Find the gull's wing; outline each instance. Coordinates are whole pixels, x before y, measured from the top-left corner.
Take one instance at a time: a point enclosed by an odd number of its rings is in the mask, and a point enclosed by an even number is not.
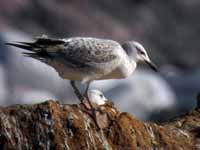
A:
[[[79,64],[86,64],[86,65],[90,64],[107,63],[112,61],[118,58],[118,50],[120,47],[120,46],[117,42],[109,40],[100,39],[94,38],[74,38],[66,40],[63,53],[65,54],[66,59],[72,61],[72,62],[76,62]]]
[[[49,38],[45,36],[44,36],[37,38],[35,42],[25,42],[7,43],[5,44],[28,50],[29,52],[25,52],[26,56],[35,58],[44,62],[46,62],[45,58],[46,59],[55,59],[65,61],[69,64],[70,64],[74,67],[80,67],[89,66],[94,64],[111,62],[119,57],[119,53],[118,51],[121,47],[119,43],[115,42],[116,41],[102,39],[92,38],[80,38],[78,37],[66,39],[57,39]]]

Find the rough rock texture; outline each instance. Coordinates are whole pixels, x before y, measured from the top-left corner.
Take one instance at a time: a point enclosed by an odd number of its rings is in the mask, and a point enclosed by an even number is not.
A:
[[[162,125],[144,122],[136,119],[127,113],[117,111],[116,109],[110,106],[101,106],[101,112],[96,113],[98,125],[103,129],[98,130],[91,116],[87,113],[82,105],[65,105],[52,101],[48,101],[40,104],[30,105],[17,105],[9,107],[0,108],[0,149],[16,149],[20,150],[33,149],[58,149],[56,150],[69,149],[73,150],[82,149],[92,149],[119,150],[123,149],[127,150],[131,149],[146,149],[144,150],[153,149],[155,150],[160,149],[167,149],[180,150],[186,149],[188,150],[200,148],[200,109],[197,109],[177,119]]]

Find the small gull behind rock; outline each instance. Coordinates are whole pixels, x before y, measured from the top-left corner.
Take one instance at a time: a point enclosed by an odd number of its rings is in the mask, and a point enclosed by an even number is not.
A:
[[[92,103],[99,105],[104,105],[108,99],[107,99],[101,91],[96,89],[92,89],[88,91],[88,96]]]

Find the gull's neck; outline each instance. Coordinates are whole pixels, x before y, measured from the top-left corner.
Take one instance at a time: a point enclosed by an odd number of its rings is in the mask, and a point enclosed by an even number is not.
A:
[[[137,65],[137,63],[133,58],[133,57],[127,55],[128,58],[123,60],[125,61],[123,62],[121,68],[123,76],[123,77],[127,77],[131,75],[135,70]]]
[[[135,69],[137,64],[136,63],[133,59],[129,58],[128,55],[122,55],[124,56],[121,62],[118,67],[109,74],[106,75],[101,78],[102,79],[114,79],[112,78],[118,79],[125,78],[129,76],[133,73]]]
[[[127,42],[123,44],[122,43],[122,47],[124,51],[129,59],[130,63],[133,63],[138,61],[136,48],[132,46],[134,45],[131,44],[131,42]]]
[[[125,50],[127,55],[130,62],[131,63],[135,63],[136,62],[137,63],[138,62],[137,53],[136,51],[132,51],[132,50],[129,51]]]

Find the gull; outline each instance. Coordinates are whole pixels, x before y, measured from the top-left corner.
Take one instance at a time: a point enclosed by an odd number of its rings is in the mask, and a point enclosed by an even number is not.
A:
[[[88,97],[91,103],[91,104],[90,106],[90,104],[87,99],[85,99],[83,100],[83,104],[84,104],[86,108],[91,109],[91,106],[92,105],[93,108],[96,109],[100,106],[105,105],[108,101],[108,99],[104,96],[103,92],[97,89],[89,89],[88,92]]]
[[[104,105],[106,102],[107,101],[109,100],[104,96],[103,92],[97,89],[92,89],[88,91],[88,96],[93,106],[94,105]]]
[[[82,103],[84,96],[86,96],[91,106],[92,106],[90,101],[88,97],[88,90],[90,85],[92,81],[96,80],[119,79],[127,78],[129,76],[134,72],[139,61],[145,62],[155,71],[157,71],[155,64],[151,61],[146,51],[143,46],[139,43],[135,41],[128,41],[121,44],[113,40],[96,38],[90,37],[78,37],[66,38],[62,39],[50,38],[45,35],[40,36],[42,37],[38,37],[32,42],[22,42],[6,43],[6,44],[27,50],[29,52],[22,52],[26,56],[31,57],[40,61],[47,64],[55,69],[58,73],[61,78],[70,80],[71,85],[73,88],[76,95]],[[74,81],[80,81],[84,84],[86,84],[86,88],[83,96],[76,86]]]
[[[96,107],[94,108],[99,108],[99,106],[108,106],[113,108],[114,105],[114,103],[109,100],[105,97],[104,93],[98,89],[91,89],[89,90],[88,91],[88,97],[92,104],[92,106]],[[115,109],[111,109],[113,110]]]

